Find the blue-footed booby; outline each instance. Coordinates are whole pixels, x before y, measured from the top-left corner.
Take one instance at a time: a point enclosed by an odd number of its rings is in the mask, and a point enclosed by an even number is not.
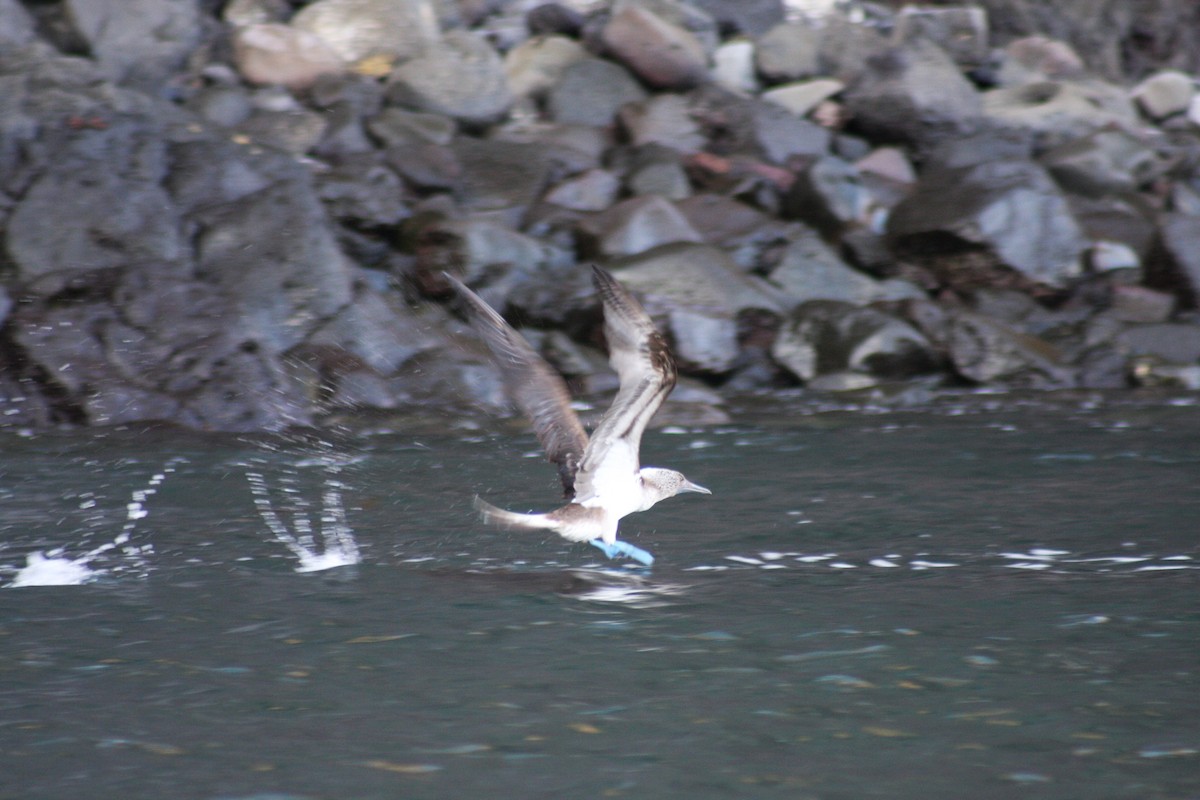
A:
[[[649,566],[655,559],[647,552],[617,538],[619,520],[632,513],[646,510],[660,501],[683,492],[712,493],[675,470],[640,466],[639,446],[647,424],[676,384],[677,368],[664,339],[638,301],[609,273],[593,265],[593,281],[602,302],[610,363],[619,376],[619,392],[589,439],[571,405],[568,390],[563,380],[496,311],[454,276],[446,275],[464,300],[468,320],[489,347],[504,376],[505,385],[517,406],[529,417],[550,462],[556,464],[568,504],[547,513],[517,513],[500,509],[476,496],[475,506],[486,523],[512,528],[552,530],[571,541],[592,543],[611,559],[622,553]]]

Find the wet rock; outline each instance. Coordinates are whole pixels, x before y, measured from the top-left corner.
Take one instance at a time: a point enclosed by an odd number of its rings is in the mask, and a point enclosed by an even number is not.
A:
[[[199,91],[188,100],[188,107],[208,123],[221,127],[232,127],[242,122],[249,116],[253,109],[251,102],[240,88],[221,86],[211,86]]]
[[[779,105],[798,117],[806,116],[822,102],[841,92],[846,87],[842,82],[832,79],[817,79],[808,81],[782,85],[762,93],[762,99]]]
[[[423,285],[440,285],[441,271],[453,272],[471,285],[486,278],[495,286],[497,276],[514,270],[532,274],[547,264],[561,264],[567,261],[566,254],[543,242],[491,221],[475,219],[442,221],[423,228],[414,267]],[[484,292],[486,300],[497,299],[489,292]]]
[[[870,71],[870,64],[881,58],[886,59],[893,46],[889,39],[885,37],[872,25],[848,19],[842,15],[833,15],[821,21],[819,50],[822,73],[849,84],[856,83]]]
[[[352,272],[339,250],[322,208],[311,188],[302,180],[284,182],[234,202],[206,209],[196,215],[197,273],[220,290],[240,323],[240,334],[267,354],[280,353],[301,342],[316,323],[329,317],[351,301]],[[263,231],[287,231],[288,235],[264,236]]]
[[[221,18],[229,24],[235,27],[243,27],[253,25],[283,21],[288,15],[291,9],[285,0],[231,0],[221,9]]]
[[[563,71],[561,79],[548,91],[546,101],[548,113],[556,122],[598,126],[609,125],[622,105],[645,99],[646,93],[629,73],[619,65],[597,58],[589,58],[570,65]]]
[[[921,38],[929,39],[938,45],[960,65],[968,68],[980,65],[988,58],[990,52],[988,19],[984,8],[965,6],[932,7],[906,6],[897,14],[893,31],[893,40],[899,42],[906,42]]]
[[[905,190],[917,181],[917,176],[911,162],[901,149],[893,147],[881,147],[875,149],[855,162],[854,165],[860,174],[872,175],[898,185],[905,187]]]
[[[732,31],[753,37],[762,35],[783,21],[785,13],[783,0],[693,0],[693,4],[711,16],[722,30]]]
[[[1178,323],[1160,323],[1162,324],[1131,325],[1117,336],[1118,343],[1126,351],[1135,356],[1150,356],[1172,364],[1197,364],[1200,360],[1200,326]]]
[[[122,267],[130,263],[159,263],[166,269],[182,267],[185,258],[183,237],[174,205],[161,184],[165,171],[165,147],[143,121],[132,119],[115,122],[112,126],[58,152],[10,212],[4,244],[8,257],[22,281],[31,281],[54,272],[84,272]]]
[[[930,41],[918,39],[869,61],[868,71],[844,93],[847,110],[862,129],[887,137],[919,142],[959,131],[975,123],[983,110],[982,98],[946,53]]]
[[[327,352],[340,351],[381,376],[391,375],[411,358],[440,344],[440,340],[423,327],[406,307],[366,287],[361,287],[355,294],[353,301],[332,318],[315,329],[302,346]]]
[[[802,80],[815,77],[823,73],[820,58],[821,31],[805,23],[780,23],[758,38],[755,48],[755,60],[758,72],[766,80],[773,83]]]
[[[798,306],[785,323],[771,350],[772,357],[793,375],[807,382],[823,375],[867,374],[883,378],[904,378],[932,371],[937,361],[929,341],[912,326],[881,311],[830,301],[813,301]],[[842,389],[861,388],[866,384],[854,380],[840,384]]]
[[[857,169],[852,165],[834,156],[823,156],[818,158],[799,174],[785,199],[784,209],[789,215],[807,221],[828,234],[834,234],[849,225],[865,218],[870,198]]]
[[[785,242],[795,233],[795,224],[780,221],[749,205],[721,195],[707,193],[695,195],[676,203],[676,208],[682,213],[694,230],[700,233],[705,242],[723,248],[748,274],[764,264],[764,252]]]
[[[1161,120],[1172,115],[1185,113],[1197,91],[1195,80],[1190,76],[1179,71],[1169,70],[1155,74],[1145,79],[1132,90],[1131,95],[1143,112],[1153,120]]]
[[[577,36],[586,21],[583,15],[569,6],[559,3],[543,3],[530,10],[526,16],[526,24],[531,34],[535,36],[547,34],[561,34],[567,36]]]
[[[888,222],[888,233],[901,248],[914,253],[985,248],[1003,265],[1033,281],[1059,287],[1081,273],[1080,256],[1088,245],[1063,196],[1043,169],[1029,162],[990,162],[963,169],[931,170],[924,175],[913,193],[894,208]],[[946,278],[954,284],[953,274]]]
[[[649,86],[660,89],[687,90],[707,78],[707,57],[703,45],[688,31],[669,22],[645,7],[637,5],[626,5],[613,14],[601,32],[601,40],[608,51]]]
[[[153,85],[162,81],[169,72],[181,66],[188,55],[199,42],[200,24],[199,4],[190,0],[66,0],[63,4],[67,20],[106,74],[114,80]]]
[[[325,135],[327,124],[326,119],[318,113],[301,108],[282,110],[259,110],[252,113],[250,117],[237,126],[237,133],[257,143],[299,155],[310,152]]]
[[[367,122],[368,131],[387,147],[408,145],[417,140],[438,145],[449,145],[456,134],[456,126],[449,117],[438,114],[415,112],[397,108],[384,108]]]
[[[300,10],[290,22],[296,28],[314,34],[323,39],[347,64],[354,64],[376,56],[394,63],[421,55],[437,46],[439,30],[433,4],[427,0],[316,0]]]
[[[711,73],[712,80],[723,88],[740,93],[751,94],[757,91],[759,87],[755,69],[755,45],[748,41],[730,41],[719,46],[713,55],[713,67]]]
[[[497,214],[505,218],[515,227],[525,212],[542,194],[549,180],[553,165],[544,147],[537,144],[476,139],[471,137],[459,137],[453,143],[451,149],[461,170],[461,178],[458,184],[458,199],[464,209],[475,212]]]
[[[658,144],[684,152],[693,152],[703,149],[706,142],[698,124],[691,116],[689,103],[684,97],[673,94],[664,94],[639,102],[627,104],[619,112],[620,123],[631,143],[635,145]]]
[[[1021,333],[999,322],[983,316],[960,311],[951,318],[948,333],[949,355],[957,372],[967,379],[984,384],[1000,382],[1024,388],[1045,389],[1068,388],[1076,384],[1073,371],[1063,363],[1061,353],[1044,340]]]
[[[1092,250],[1093,261],[1097,263],[1111,255],[1118,263],[1128,256],[1101,243],[1107,242],[1132,249],[1136,261],[1144,263],[1159,237],[1155,222],[1158,213],[1136,195],[1087,197],[1077,194],[1067,194],[1073,214],[1087,236],[1097,243]],[[1097,266],[1099,272],[1106,268]]]
[[[1011,41],[1004,50],[1004,60],[997,76],[1000,86],[1016,86],[1044,81],[1074,80],[1083,78],[1087,71],[1083,60],[1069,44],[1043,36],[1028,36]]]
[[[1156,279],[1156,285],[1161,288],[1177,291],[1192,305],[1200,304],[1200,217],[1175,212],[1164,215],[1161,224],[1161,240],[1164,257]]]
[[[620,180],[609,171],[601,169],[591,169],[560,183],[547,192],[543,199],[547,202],[566,208],[578,211],[593,212],[603,211],[613,205],[620,190]]]
[[[639,158],[626,175],[625,184],[630,193],[636,196],[657,195],[670,200],[681,200],[688,197],[692,194],[690,181],[679,157],[659,157]]]
[[[577,42],[564,36],[548,35],[529,39],[510,50],[504,57],[504,67],[510,89],[518,97],[540,98],[561,79],[565,70],[570,66],[589,57],[587,51]]]
[[[1111,313],[1115,318],[1124,322],[1137,323],[1164,323],[1170,318],[1175,308],[1175,299],[1172,295],[1140,286],[1114,286],[1112,296]]]
[[[925,297],[924,292],[902,280],[879,281],[847,266],[814,230],[802,229],[796,232],[784,251],[779,263],[770,274],[770,281],[781,289],[793,307],[815,300],[827,300],[856,305],[862,305],[883,300],[899,300]]]
[[[388,102],[416,110],[448,116],[470,125],[484,125],[502,119],[513,102],[500,58],[490,45],[475,35],[462,31],[449,31],[439,46],[396,67],[389,76]]]
[[[1124,91],[1114,86],[1097,81],[1041,81],[1008,88],[993,89],[983,94],[984,112],[988,119],[1005,129],[1027,133],[1034,136],[1039,149],[1049,149],[1104,128],[1112,127],[1132,129],[1136,124],[1136,114]]]
[[[583,250],[605,258],[641,253],[661,245],[676,242],[701,242],[702,238],[670,201],[658,196],[651,195],[626,200],[595,216],[580,222],[578,229]]]
[[[338,220],[352,223],[356,226],[373,228],[394,225],[408,217],[410,212],[403,201],[404,188],[398,176],[372,156],[343,160],[343,161],[315,178],[316,189],[326,209]]]
[[[346,68],[339,55],[316,34],[274,22],[243,27],[235,32],[233,39],[234,63],[240,74],[249,82],[261,84],[279,84],[294,89],[308,89],[321,75],[339,73]]]
[[[692,92],[689,97],[692,118],[699,121],[713,151],[764,159],[775,164],[785,164],[791,156],[818,156],[828,152],[832,136],[828,130],[807,120],[797,118],[776,104],[741,96],[714,86],[706,86]]]
[[[1132,360],[1130,376],[1137,386],[1181,388],[1193,391],[1200,390],[1200,365],[1165,364],[1152,357],[1139,357]]]
[[[18,47],[26,44],[34,40],[36,36],[36,29],[34,19],[22,6],[18,0],[0,0],[0,47]]]
[[[1098,131],[1054,148],[1043,155],[1040,161],[1064,189],[1081,195],[1118,194],[1133,191],[1149,182],[1158,171],[1159,161],[1156,152],[1140,138],[1126,131],[1109,129]]]

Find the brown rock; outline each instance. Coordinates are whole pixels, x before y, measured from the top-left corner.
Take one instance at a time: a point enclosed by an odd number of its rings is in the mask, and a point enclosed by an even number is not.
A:
[[[703,46],[691,33],[670,23],[648,10],[638,6],[627,6],[613,15],[601,33],[603,43],[610,53],[650,86],[662,89],[688,89],[704,81],[707,76],[707,59]]]

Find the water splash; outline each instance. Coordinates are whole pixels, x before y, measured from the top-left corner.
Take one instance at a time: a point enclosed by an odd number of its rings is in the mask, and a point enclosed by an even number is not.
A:
[[[361,558],[353,531],[348,523],[342,498],[347,487],[340,477],[347,462],[332,456],[324,457],[306,457],[282,468],[278,478],[279,486],[277,493],[283,496],[282,513],[276,510],[270,485],[262,469],[267,463],[266,458],[256,458],[243,465],[257,513],[276,540],[287,548],[298,559],[297,572],[316,572],[359,563]],[[301,469],[318,468],[323,473],[319,525],[319,542],[312,522],[313,506],[301,488]],[[291,524],[285,522],[284,515],[290,516]]]
[[[159,471],[153,474],[143,488],[133,490],[125,508],[125,521],[115,537],[74,558],[66,556],[66,547],[33,551],[27,555],[25,566],[17,570],[9,587],[80,585],[109,572],[116,573],[134,572],[138,577],[146,577],[150,570],[149,558],[153,553],[153,543],[138,543],[134,541],[134,535],[141,522],[150,514],[146,503],[185,459],[177,455],[167,460]],[[98,568],[95,563],[111,551],[119,557],[116,563],[108,569]],[[79,507],[84,510],[96,508],[98,503],[94,494],[88,491],[82,495],[83,499]],[[93,538],[98,525],[94,519],[89,524],[90,530],[85,532],[82,542],[86,543]]]

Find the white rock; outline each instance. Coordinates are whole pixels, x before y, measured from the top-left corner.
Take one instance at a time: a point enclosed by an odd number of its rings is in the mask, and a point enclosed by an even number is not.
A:
[[[575,40],[560,35],[549,35],[530,38],[510,50],[504,58],[504,67],[510,89],[517,97],[538,97],[557,84],[567,67],[588,57],[587,51]]]
[[[343,72],[345,66],[340,57],[319,36],[280,23],[263,23],[240,28],[233,37],[234,62],[245,80],[259,84],[278,84],[296,89],[310,87],[320,75]]]
[[[762,99],[782,106],[797,116],[804,117],[819,104],[842,91],[846,87],[843,82],[833,79],[824,78],[784,85],[765,92],[761,95]]]
[[[440,34],[434,4],[428,0],[316,0],[296,14],[292,21],[294,27],[316,34],[326,41],[343,60],[352,64],[374,56],[381,56],[399,61],[420,55],[436,43]]]
[[[757,91],[758,87],[755,64],[754,46],[752,42],[742,40],[724,43],[714,53],[714,63],[711,73],[714,82],[727,89],[748,94]]]
[[[1160,120],[1169,116],[1187,111],[1196,93],[1195,83],[1191,77],[1179,71],[1164,71],[1146,78],[1132,90],[1132,97],[1147,116],[1155,120]]]

